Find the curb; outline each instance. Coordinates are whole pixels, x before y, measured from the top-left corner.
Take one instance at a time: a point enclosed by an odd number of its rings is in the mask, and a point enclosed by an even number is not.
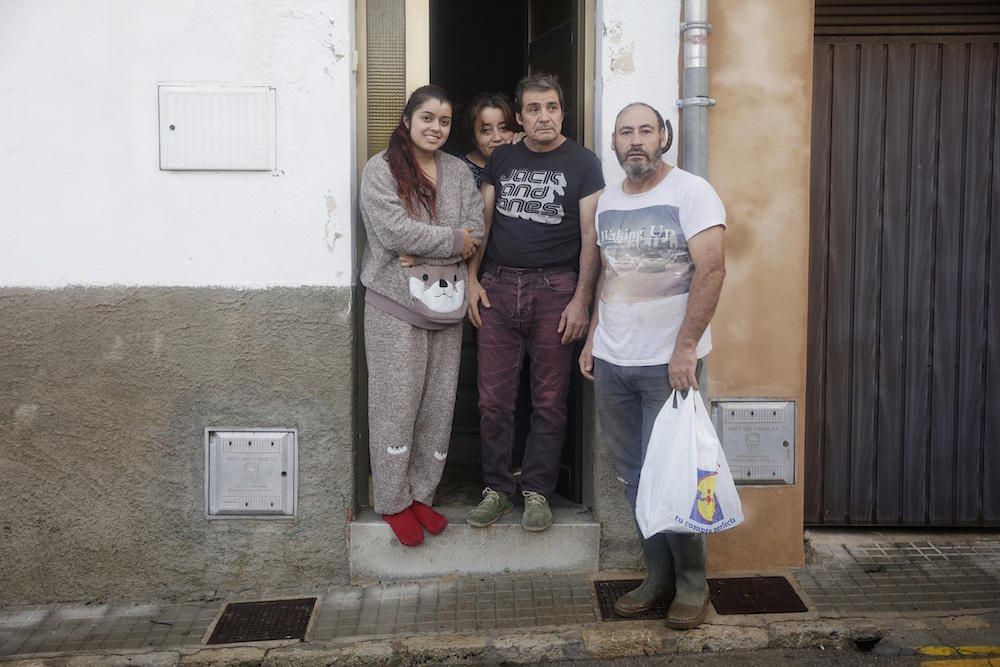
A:
[[[377,638],[316,644],[299,642],[265,642],[215,647],[188,647],[183,649],[13,656],[0,659],[4,667],[114,667],[125,666],[176,667],[214,666],[229,667],[315,667],[330,665],[396,665],[506,663],[519,664],[564,660],[602,659],[713,652],[751,651],[764,649],[853,648],[852,635],[877,630],[886,624],[872,619],[830,620],[780,620],[763,627],[740,625],[705,625],[698,629],[681,632],[667,630],[659,621],[634,621],[483,635],[451,634]]]

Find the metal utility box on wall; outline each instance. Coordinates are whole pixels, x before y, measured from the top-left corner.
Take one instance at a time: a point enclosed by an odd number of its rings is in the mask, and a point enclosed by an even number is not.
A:
[[[206,496],[206,517],[211,518],[289,518],[295,517],[297,493],[297,432],[293,429],[270,430],[258,429],[219,429],[207,428],[205,432]]]
[[[160,170],[270,171],[276,169],[276,128],[275,89],[263,86],[222,86],[160,85],[158,89]]]
[[[744,399],[729,399],[713,402],[712,418],[735,482],[747,484],[793,484],[795,479],[795,404],[791,401],[767,401]]]

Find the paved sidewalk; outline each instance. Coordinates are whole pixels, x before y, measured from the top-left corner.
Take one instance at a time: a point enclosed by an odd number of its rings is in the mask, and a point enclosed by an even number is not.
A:
[[[810,542],[813,563],[793,573],[812,602],[815,610],[825,615],[846,615],[877,612],[949,612],[972,613],[996,609],[1000,598],[1000,535],[961,533],[926,534],[850,532],[846,531],[812,531]]]
[[[866,634],[884,638],[875,648],[889,656],[922,652],[929,657],[977,655],[1000,659],[1000,535],[845,533],[812,531],[808,565],[791,571],[762,573],[787,575],[810,609],[804,614],[721,616],[712,611],[704,628],[683,633],[673,632],[652,621],[600,622],[590,576],[577,574],[470,577],[366,586],[337,586],[311,590],[263,591],[247,596],[180,603],[88,604],[0,609],[0,661],[36,658],[35,665],[92,664],[325,664],[333,659],[358,663],[479,662],[596,659],[659,654],[809,648],[855,650],[854,640]],[[277,642],[207,648],[203,642],[226,602],[306,596],[318,597],[305,642]],[[609,578],[615,573],[601,573],[597,578]],[[980,646],[979,655],[967,650]]]

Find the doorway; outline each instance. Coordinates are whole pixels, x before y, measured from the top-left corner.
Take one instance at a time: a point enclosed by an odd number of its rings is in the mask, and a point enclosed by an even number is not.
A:
[[[409,91],[429,81],[446,87],[457,102],[456,117],[461,113],[463,103],[480,91],[498,91],[512,97],[517,81],[529,72],[544,71],[557,75],[564,90],[566,108],[563,133],[588,147],[593,147],[593,130],[586,121],[592,113],[594,64],[594,0],[513,0],[498,8],[465,0],[357,0],[356,41],[362,48],[357,81],[358,173],[370,156],[385,148]],[[475,330],[464,324],[462,362],[448,465],[439,490],[439,503],[465,505],[478,502],[481,486],[478,398],[476,387]],[[584,409],[589,388],[574,367],[569,400],[569,419],[555,502],[585,504],[592,498],[590,445],[593,421]],[[371,506],[367,431],[367,372],[364,359],[363,330],[356,324],[358,343],[358,444],[356,497],[360,506]],[[526,369],[519,394],[517,448],[522,453],[530,411]],[[466,149],[457,129],[445,149],[457,155]],[[365,243],[363,229],[357,233],[356,263]]]
[[[460,120],[466,102],[481,91],[500,92],[512,98],[517,82],[527,74],[542,70],[557,76],[564,91],[566,106],[563,134],[579,141],[581,136],[583,52],[580,36],[585,3],[578,0],[513,0],[500,6],[457,0],[430,0],[428,9],[429,47],[429,80],[447,89],[456,102],[455,119]],[[438,503],[470,505],[478,502],[482,488],[480,449],[475,330],[467,321],[464,325],[462,360],[449,458],[438,494]],[[582,379],[574,366],[569,402],[569,417],[557,491],[563,502],[580,503],[584,500],[584,465],[582,423]],[[516,412],[517,425],[513,466],[516,472],[523,455],[531,412],[529,380],[530,360],[525,360]],[[459,156],[471,149],[461,123],[457,123],[444,149]]]

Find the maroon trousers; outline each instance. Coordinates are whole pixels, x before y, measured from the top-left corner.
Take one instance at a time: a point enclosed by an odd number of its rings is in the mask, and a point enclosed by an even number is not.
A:
[[[520,269],[488,265],[480,281],[493,307],[479,307],[483,322],[477,337],[478,384],[481,421],[482,466],[485,486],[509,497],[513,496],[516,490],[511,468],[514,439],[514,419],[521,368],[526,353],[531,359],[531,396],[533,409],[520,480],[522,490],[550,496],[555,488],[565,436],[567,413],[567,397],[575,345],[562,345],[558,327],[561,314],[574,295],[577,282],[577,271],[565,267],[542,269]]]

